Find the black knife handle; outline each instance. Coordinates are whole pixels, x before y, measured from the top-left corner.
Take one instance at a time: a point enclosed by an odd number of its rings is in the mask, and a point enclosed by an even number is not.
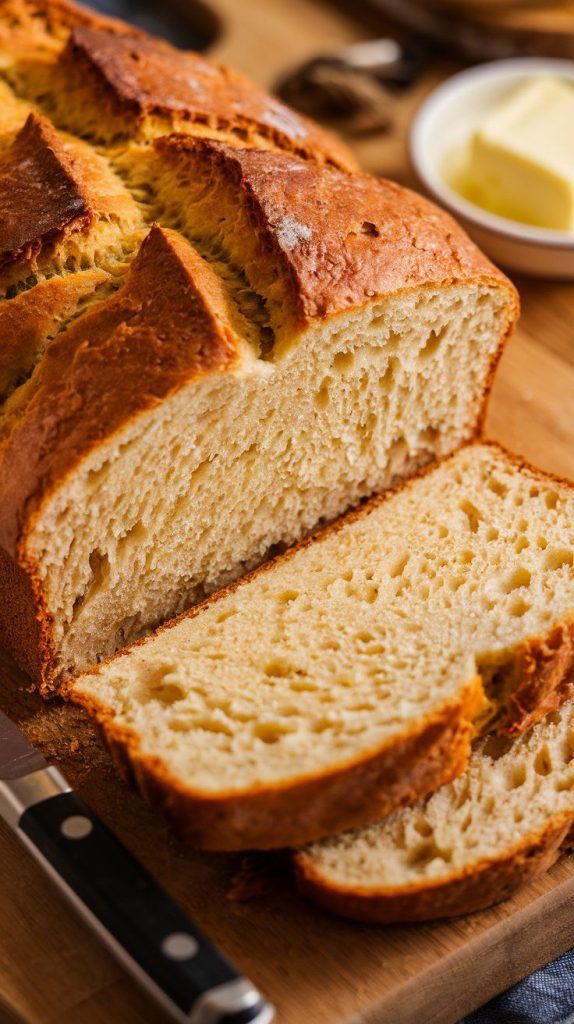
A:
[[[273,1018],[273,1009],[252,985],[236,971],[111,832],[72,791],[57,793],[27,807],[19,817],[17,828],[36,857],[50,869],[50,873],[124,964],[162,1003],[174,1019],[193,1024],[268,1024]]]

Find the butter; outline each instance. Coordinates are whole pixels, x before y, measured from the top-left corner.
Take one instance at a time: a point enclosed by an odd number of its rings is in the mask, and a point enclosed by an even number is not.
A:
[[[574,232],[574,87],[560,80],[536,78],[520,87],[491,112],[478,127],[462,162],[460,158],[451,173],[451,183],[464,196],[480,206],[504,217],[542,227]]]

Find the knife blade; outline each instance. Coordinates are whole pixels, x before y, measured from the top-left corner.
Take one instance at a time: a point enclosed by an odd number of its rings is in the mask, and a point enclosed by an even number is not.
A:
[[[157,999],[172,1019],[189,1024],[270,1024],[274,1017],[273,1007],[227,960],[90,809],[76,795],[58,769],[49,765],[5,715],[0,712],[0,813],[71,902],[133,976]]]
[[[4,714],[0,712],[0,780],[11,780],[47,767],[47,763],[40,753],[27,741],[23,735],[10,721]]]

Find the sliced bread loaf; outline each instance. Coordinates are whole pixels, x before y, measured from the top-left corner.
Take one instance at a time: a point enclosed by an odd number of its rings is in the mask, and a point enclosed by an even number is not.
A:
[[[523,736],[512,741],[493,736],[478,743],[464,774],[416,805],[397,811],[382,823],[327,839],[297,853],[295,859],[299,889],[326,908],[351,918],[376,922],[416,921],[462,914],[482,909],[511,895],[521,885],[549,868],[570,840],[574,817],[574,707],[569,701]]]
[[[147,796],[159,803],[188,839],[209,848],[279,847],[376,819],[457,775],[467,762],[473,728],[515,734],[527,728],[570,693],[574,660],[574,492],[571,487],[528,468],[493,445],[471,445],[385,499],[371,503],[182,618],[71,684],[70,694],[99,720],[113,753]]]
[[[0,641],[49,694],[67,677],[118,649],[258,564],[270,553],[476,435],[497,356],[517,317],[516,293],[450,219],[429,204],[398,186],[351,172],[332,140],[232,73],[59,0],[0,0],[0,185],[0,380]]]

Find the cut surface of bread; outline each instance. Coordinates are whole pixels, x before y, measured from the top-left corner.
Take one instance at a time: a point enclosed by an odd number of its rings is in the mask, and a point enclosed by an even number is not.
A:
[[[158,296],[170,273],[170,250],[155,264],[148,264],[147,318],[133,313],[130,296],[134,270],[110,303],[116,315],[97,305],[59,334],[30,382],[14,392],[6,412],[13,415],[1,467],[4,545],[16,543],[20,509],[43,496],[26,544],[51,611],[50,642],[58,652],[50,668],[54,679],[94,662],[262,561],[275,544],[290,544],[317,525],[461,443],[472,429],[471,397],[495,336],[495,302],[477,308],[478,291],[472,287],[410,295],[372,306],[366,314],[341,317],[331,327],[312,326],[296,348],[279,363],[258,358],[261,334],[252,320],[240,334],[241,312],[224,292],[218,308],[213,303],[202,345],[193,344],[196,360],[177,357],[177,334],[188,304],[183,291],[166,307]],[[212,272],[182,240],[187,280],[203,266],[204,277]],[[468,312],[470,343],[464,347],[458,334],[458,301]],[[96,322],[100,346],[80,349],[82,359],[71,357]],[[52,424],[50,447],[37,444],[47,422]],[[221,347],[236,354],[219,363],[209,354]],[[420,352],[440,334],[442,344],[432,353]],[[62,404],[62,394],[75,396],[73,403]],[[208,301],[222,282],[216,277]],[[477,345],[482,367],[473,361]],[[148,304],[157,298],[155,317]],[[121,343],[130,336],[129,352]]]
[[[7,185],[1,197],[0,339],[0,547],[0,641],[49,694],[66,678],[129,643],[373,493],[452,451],[477,433],[497,358],[517,316],[516,292],[446,215],[404,188],[345,170],[321,131],[305,124],[233,73],[61,1],[3,0],[0,4],[0,170]]]
[[[237,848],[284,846],[379,818],[458,774],[467,760],[473,727],[515,735],[531,725],[570,694],[574,656],[574,493],[571,487],[528,469],[493,445],[471,445],[384,499],[375,500],[318,536],[128,651],[73,682],[70,693],[100,720],[111,748],[148,796],[159,803],[189,840],[207,847]]]
[[[574,708],[569,701],[513,743],[494,736],[478,742],[465,773],[421,802],[398,811],[379,824],[329,838],[295,854],[296,874],[300,890],[328,909],[348,917],[373,922],[417,921],[467,913],[482,909],[511,895],[520,886],[549,868],[570,839],[574,817]]]

